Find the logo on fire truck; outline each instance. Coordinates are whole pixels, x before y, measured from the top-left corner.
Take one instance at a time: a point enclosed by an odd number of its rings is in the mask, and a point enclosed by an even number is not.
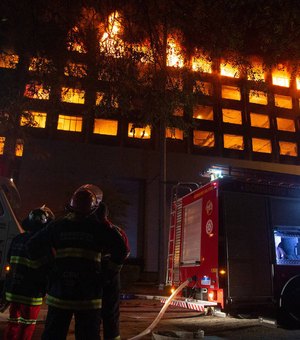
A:
[[[206,212],[208,216],[212,214],[213,208],[213,204],[211,200],[208,200],[206,204]]]
[[[211,219],[209,219],[206,224],[206,232],[208,235],[212,234],[213,228],[213,223]]]

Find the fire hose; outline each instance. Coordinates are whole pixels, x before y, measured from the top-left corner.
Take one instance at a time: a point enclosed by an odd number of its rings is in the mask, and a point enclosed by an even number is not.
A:
[[[164,305],[155,319],[146,329],[139,334],[127,340],[136,340],[141,338],[146,335],[150,333],[158,323],[164,314],[169,305],[176,295],[194,279],[191,278],[189,278],[179,286],[170,296],[166,301]]]

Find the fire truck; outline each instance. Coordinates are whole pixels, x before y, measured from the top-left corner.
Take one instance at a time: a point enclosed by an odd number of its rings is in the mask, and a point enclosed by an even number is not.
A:
[[[4,177],[0,177],[0,292],[2,287],[6,274],[9,269],[6,261],[7,257],[7,253],[9,249],[10,244],[13,238],[22,231],[21,227],[17,219],[13,209],[17,209],[20,204],[20,197],[17,189],[14,183],[11,179]]]
[[[177,303],[183,307],[196,309],[197,303],[201,306],[209,306],[225,314],[240,315],[258,314],[276,318],[279,323],[289,324],[294,323],[300,325],[300,176],[228,168],[224,174],[199,187],[190,186],[189,192],[179,192],[188,186],[183,183],[175,186],[171,206],[166,282],[166,286],[176,287],[189,278],[193,279],[183,292]],[[210,173],[216,173],[215,167]]]

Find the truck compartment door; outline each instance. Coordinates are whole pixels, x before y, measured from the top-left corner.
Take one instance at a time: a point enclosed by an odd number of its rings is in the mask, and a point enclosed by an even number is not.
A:
[[[223,224],[227,241],[228,289],[227,293],[232,302],[243,301],[247,303],[270,300],[272,295],[272,269],[270,257],[270,251],[268,227],[269,223],[268,218],[267,198],[261,195],[237,192],[223,192],[222,200],[223,212]]]

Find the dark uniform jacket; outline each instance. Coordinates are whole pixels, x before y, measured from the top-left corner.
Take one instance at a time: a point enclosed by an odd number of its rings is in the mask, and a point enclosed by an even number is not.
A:
[[[26,244],[33,235],[33,232],[26,232],[16,236],[13,240],[8,253],[8,261],[10,265],[10,271],[7,275],[5,283],[5,297],[7,301],[20,303],[30,305],[41,305],[46,290],[48,266],[49,257],[45,256],[34,260],[30,259],[27,251]]]
[[[50,246],[53,250],[54,258],[54,264],[50,274],[49,288],[47,294],[47,304],[54,307],[65,309],[80,310],[101,308],[103,284],[102,259],[103,249],[109,250],[111,256],[111,260],[117,265],[121,265],[127,254],[127,250],[119,236],[118,237],[108,223],[104,222],[100,224],[92,218],[80,218],[73,214],[69,214],[64,217],[50,224],[33,238],[28,242],[28,248],[33,258],[40,257],[40,252]]]

